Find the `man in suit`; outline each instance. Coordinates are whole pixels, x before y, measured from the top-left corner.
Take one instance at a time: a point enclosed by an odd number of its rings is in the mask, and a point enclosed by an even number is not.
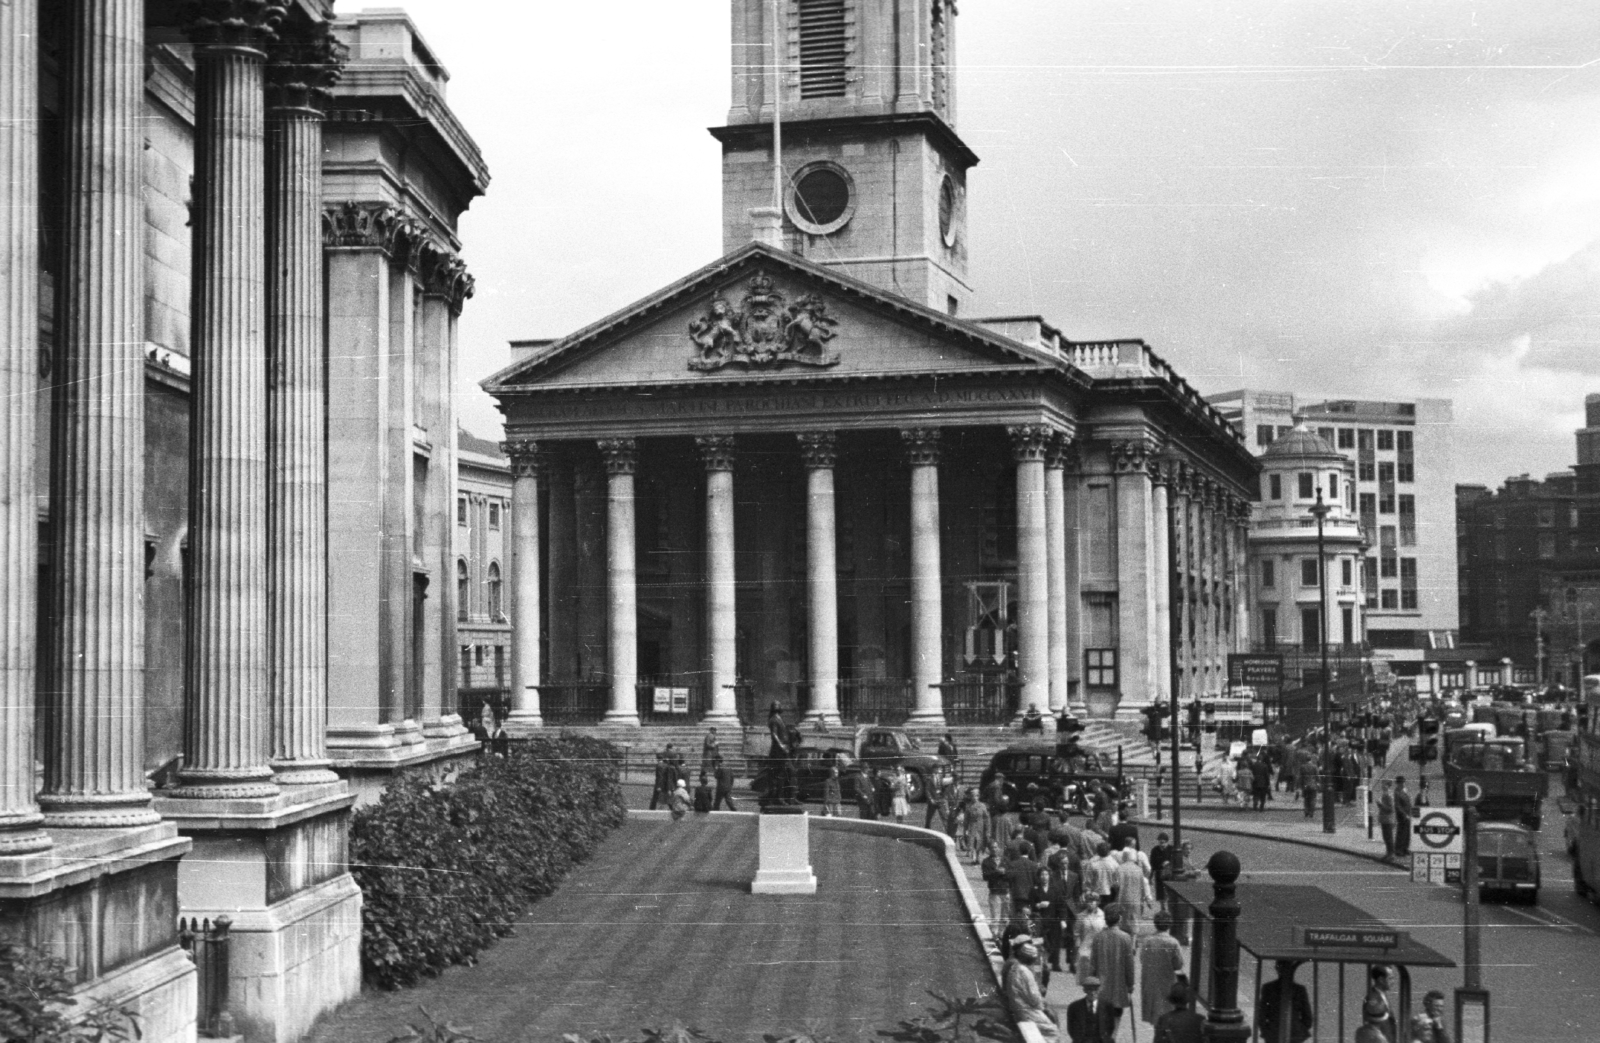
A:
[[[1414,1016],[1412,1022],[1412,1040],[1416,1043],[1454,1043],[1454,1038],[1445,1024],[1445,994],[1439,990],[1430,990],[1423,999],[1424,1013]]]
[[[1413,799],[1406,789],[1405,778],[1400,776],[1396,779],[1393,797],[1396,821],[1395,830],[1395,854],[1398,858],[1405,859],[1410,857],[1410,848],[1413,808]]]
[[[1122,919],[1120,910],[1114,906],[1105,911],[1106,929],[1098,933],[1091,944],[1089,973],[1103,983],[1102,1003],[1111,1013],[1111,1023],[1114,1029],[1119,1022],[1122,1012],[1132,1004],[1132,992],[1135,982],[1135,943],[1127,932],[1117,928]]]
[[[1256,1011],[1262,1043],[1303,1043],[1310,1038],[1313,1027],[1313,1018],[1306,986],[1294,982],[1295,962],[1279,960],[1276,965],[1278,977],[1262,985]],[[1286,992],[1289,998],[1286,1035],[1281,1020],[1283,1016],[1283,997]]]
[[[1068,1006],[1066,1016],[1068,1037],[1072,1043],[1114,1043],[1117,1024],[1117,1016],[1113,1009],[1100,1000],[1100,980],[1092,975],[1086,975],[1080,983],[1085,995]]]

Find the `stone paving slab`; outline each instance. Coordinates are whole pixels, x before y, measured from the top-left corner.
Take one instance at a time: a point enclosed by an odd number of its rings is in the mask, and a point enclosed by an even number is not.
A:
[[[494,1043],[559,1039],[564,1032],[621,1034],[676,1020],[728,1041],[758,1040],[764,1032],[792,1032],[810,1025],[841,1038],[852,1038],[922,1012],[929,988],[965,996],[993,986],[992,974],[942,857],[926,846],[848,832],[812,830],[812,854],[820,889],[815,896],[753,896],[747,888],[756,871],[755,817],[729,815],[660,822],[629,820],[552,895],[531,905],[514,933],[484,953],[478,966],[453,969],[418,988],[391,993],[368,992],[324,1018],[307,1038],[310,1043],[380,1043],[398,1034],[420,1005]]]

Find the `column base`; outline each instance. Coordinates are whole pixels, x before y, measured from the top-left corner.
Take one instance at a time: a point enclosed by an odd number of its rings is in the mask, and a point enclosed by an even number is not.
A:
[[[159,823],[161,817],[151,806],[148,792],[134,794],[75,794],[63,796],[41,794],[38,799],[44,825],[52,829],[134,829]]]
[[[451,739],[459,735],[470,734],[459,714],[446,714],[434,719],[423,719],[422,728],[424,737],[430,742],[442,739]]]
[[[340,781],[338,774],[332,770],[332,760],[323,759],[312,761],[280,761],[270,763],[274,773],[273,780],[279,787],[287,787],[334,784]]]
[[[408,718],[394,725],[394,735],[399,745],[417,745],[425,742],[425,736],[422,724],[416,720]]]
[[[907,728],[930,729],[944,729],[948,726],[942,710],[913,710],[906,722]]]
[[[724,726],[739,727],[742,722],[735,710],[714,710],[704,715],[700,720],[701,724],[707,726]]]
[[[631,712],[611,710],[606,713],[600,724],[607,727],[624,727],[637,728],[641,726],[640,718],[636,712]]]
[[[321,1013],[358,994],[360,987],[361,894],[346,867],[349,818],[355,795],[343,783],[292,790],[260,812],[242,814],[229,802],[160,800],[160,808],[194,844],[194,856],[178,868],[177,904],[181,916],[213,919],[224,914],[231,918],[230,1008],[239,1032],[253,1043],[289,1043],[302,1037]]]

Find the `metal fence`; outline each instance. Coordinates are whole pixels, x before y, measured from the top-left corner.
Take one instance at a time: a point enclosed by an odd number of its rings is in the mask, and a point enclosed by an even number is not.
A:
[[[974,724],[1008,724],[1019,712],[1022,685],[1020,681],[1002,676],[992,678],[982,678],[951,680],[939,685],[946,721],[953,725]]]
[[[235,1036],[233,1019],[229,1010],[230,938],[231,919],[224,914],[214,921],[191,918],[179,920],[179,942],[196,967],[198,979],[197,1029],[201,1037],[226,1039]]]
[[[912,681],[903,679],[843,679],[838,684],[838,705],[841,718],[845,723],[897,725],[902,724],[909,718],[913,705]]]
[[[540,713],[544,720],[553,725],[587,725],[600,723],[610,706],[610,683],[603,681],[586,681],[539,685]]]

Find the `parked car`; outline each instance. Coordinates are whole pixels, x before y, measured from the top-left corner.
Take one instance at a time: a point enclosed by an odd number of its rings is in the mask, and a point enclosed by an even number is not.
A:
[[[1479,894],[1483,896],[1498,894],[1531,904],[1537,902],[1541,878],[1540,858],[1535,833],[1510,823],[1486,822],[1478,825]]]
[[[997,751],[980,778],[980,792],[986,792],[996,773],[1004,774],[1012,802],[1024,802],[1029,785],[1037,785],[1054,805],[1066,804],[1081,808],[1081,796],[1091,787],[1107,786],[1120,797],[1126,795],[1125,780],[1094,751],[1085,751],[1075,764],[1062,755],[1058,747],[1043,745],[1015,745]]]
[[[914,803],[925,799],[931,787],[941,788],[954,778],[954,766],[951,761],[924,746],[916,737],[902,728],[881,726],[864,726],[857,729],[855,740],[855,757],[864,765],[884,771],[897,766],[905,767],[909,777],[908,800]]]
[[[829,770],[837,766],[840,770],[841,796],[843,801],[850,802],[856,791],[856,780],[862,769],[849,750],[837,747],[824,748],[803,746],[797,751],[796,760],[799,794],[801,801],[822,801]],[[774,784],[775,770],[769,766],[762,766],[751,781],[751,789],[760,797]]]

